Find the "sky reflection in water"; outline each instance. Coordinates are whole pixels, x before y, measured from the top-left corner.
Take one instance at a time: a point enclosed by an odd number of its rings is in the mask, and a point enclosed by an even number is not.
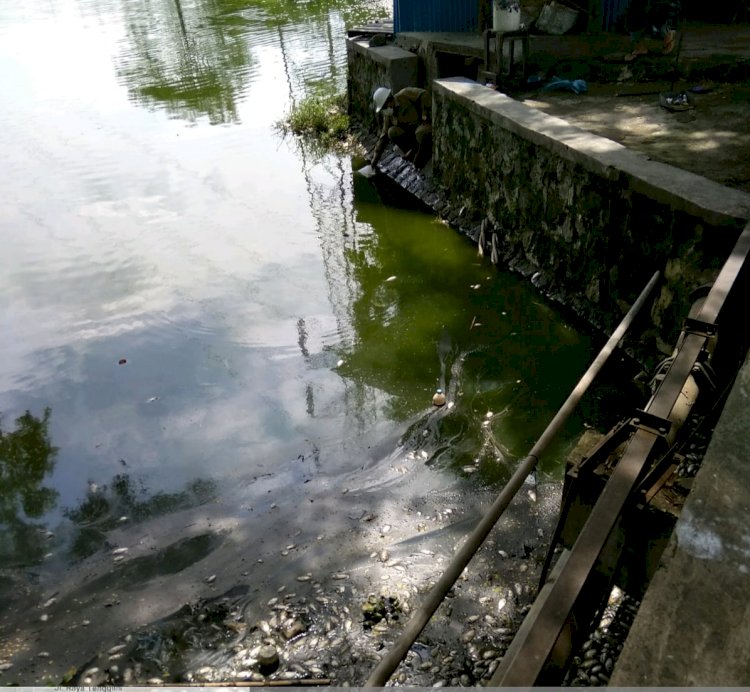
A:
[[[0,11],[0,72],[7,91],[0,112],[2,214],[0,411],[6,439],[33,422],[50,451],[31,477],[45,498],[39,508],[12,499],[19,489],[0,487],[14,520],[55,529],[54,549],[79,558],[95,549],[121,512],[135,516],[210,501],[262,508],[270,495],[291,494],[310,477],[340,475],[381,465],[403,437],[433,465],[461,475],[473,464],[484,482],[499,482],[541,431],[590,359],[590,341],[568,325],[524,284],[491,268],[459,235],[421,212],[382,203],[371,183],[355,177],[347,157],[313,157],[300,142],[280,138],[273,126],[304,93],[325,83],[341,89],[345,79],[344,27],[380,14],[377,4],[347,0],[294,3],[230,0],[54,0],[43,7],[29,0]],[[431,393],[441,383],[458,402],[449,417],[428,418]],[[24,560],[37,561],[42,555],[30,547]],[[34,418],[13,425],[28,409]]]

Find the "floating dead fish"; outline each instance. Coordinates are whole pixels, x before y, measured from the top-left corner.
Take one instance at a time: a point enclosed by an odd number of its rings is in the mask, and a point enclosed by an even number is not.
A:
[[[111,552],[112,555],[120,555],[128,552],[129,548],[125,547],[122,547],[114,549]]]
[[[391,282],[396,280],[397,278],[397,276],[396,275],[392,275],[385,280],[387,282]]]

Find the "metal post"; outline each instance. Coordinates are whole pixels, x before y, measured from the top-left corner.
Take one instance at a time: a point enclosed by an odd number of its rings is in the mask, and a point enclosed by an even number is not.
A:
[[[421,607],[417,610],[392,648],[380,661],[366,682],[364,687],[381,687],[388,680],[465,568],[534,468],[540,457],[577,405],[642,308],[655,286],[660,275],[656,271],[633,305],[547,427],[528,455],[523,460],[507,484],[495,500],[489,510],[463,544],[441,577],[427,596]]]

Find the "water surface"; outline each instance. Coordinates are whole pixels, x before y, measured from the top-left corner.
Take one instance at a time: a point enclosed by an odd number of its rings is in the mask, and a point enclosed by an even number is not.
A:
[[[355,0],[318,0],[300,4],[267,0],[27,0],[0,8],[1,148],[0,399],[2,418],[0,522],[5,604],[28,579],[47,590],[76,565],[128,540],[146,540],[141,524],[201,508],[220,513],[237,545],[278,546],[294,521],[316,533],[315,499],[333,521],[341,491],[368,491],[378,504],[437,489],[465,492],[498,487],[541,432],[590,360],[592,344],[527,285],[493,268],[468,242],[427,213],[382,200],[372,183],[357,177],[347,156],[315,157],[303,143],[280,136],[273,125],[306,94],[317,89],[344,89],[345,27],[383,14],[383,5]],[[127,572],[127,579],[148,586],[155,575],[209,559],[216,545],[208,540],[196,554],[166,553],[157,572]],[[156,551],[190,533],[176,525],[148,533]],[[553,471],[584,420],[573,420],[544,468]],[[452,406],[434,413],[429,404],[436,386],[447,390]]]

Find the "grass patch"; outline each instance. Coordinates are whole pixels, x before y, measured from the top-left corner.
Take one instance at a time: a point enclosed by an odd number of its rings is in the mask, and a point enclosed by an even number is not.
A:
[[[304,138],[323,151],[343,149],[347,147],[349,131],[349,120],[346,110],[346,98],[345,94],[332,95],[328,94],[310,94],[297,104],[284,119],[277,124],[278,128],[285,133],[292,133]]]

